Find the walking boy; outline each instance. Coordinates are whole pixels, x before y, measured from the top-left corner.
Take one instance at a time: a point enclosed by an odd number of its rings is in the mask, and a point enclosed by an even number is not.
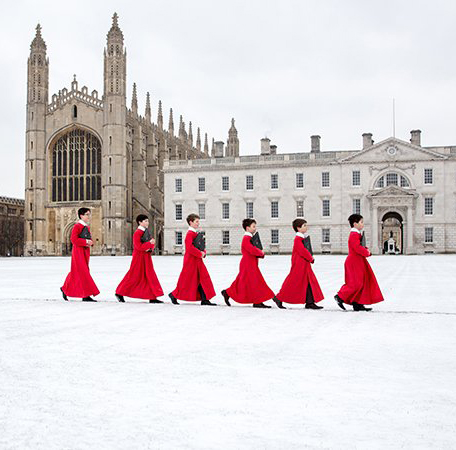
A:
[[[303,219],[298,218],[293,221],[292,226],[296,234],[293,245],[291,270],[285,280],[280,291],[274,299],[279,308],[283,308],[282,302],[293,304],[305,304],[305,309],[322,309],[323,307],[316,304],[324,298],[316,277],[311,266],[314,262],[310,241],[310,237],[307,233],[307,222]]]
[[[152,259],[152,252],[155,246],[155,241],[151,236],[148,229],[149,223],[149,219],[145,214],[139,214],[136,219],[138,227],[133,235],[133,252],[131,265],[129,270],[117,288],[115,295],[119,302],[125,302],[124,296],[142,299],[148,299],[150,303],[164,303],[156,298],[164,295],[153,266]]]
[[[60,288],[64,300],[68,301],[68,297],[73,297],[80,298],[84,301],[97,302],[90,295],[98,295],[99,291],[90,274],[89,266],[90,252],[90,248],[93,244],[90,232],[89,224],[91,215],[90,209],[83,207],[78,210],[78,215],[79,221],[74,225],[71,236],[72,247],[71,269],[65,280],[64,285]]]
[[[215,303],[211,303],[210,299],[216,295],[211,279],[203,260],[206,256],[206,250],[199,250],[194,244],[195,239],[197,238],[200,218],[197,214],[190,214],[187,218],[187,222],[189,226],[185,239],[185,250],[183,266],[176,288],[169,296],[173,304],[179,304],[177,300],[194,301],[201,301],[201,305],[216,305]]]
[[[354,311],[371,311],[373,308],[366,308],[365,305],[369,305],[383,301],[383,297],[374,274],[366,258],[372,255],[367,247],[361,246],[362,235],[362,231],[364,227],[363,217],[358,214],[353,214],[348,218],[351,228],[348,242],[349,252],[344,265],[345,271],[345,283],[334,297],[340,308],[345,310],[344,304],[348,304],[353,306]]]
[[[229,299],[232,298],[235,302],[246,304],[253,303],[253,307],[258,308],[271,308],[262,302],[274,298],[274,293],[267,285],[262,275],[258,266],[258,259],[265,256],[265,252],[252,244],[252,238],[256,231],[256,221],[253,219],[244,219],[242,225],[245,232],[241,246],[242,257],[240,262],[239,273],[235,280],[229,288],[221,292],[227,305],[231,306]]]

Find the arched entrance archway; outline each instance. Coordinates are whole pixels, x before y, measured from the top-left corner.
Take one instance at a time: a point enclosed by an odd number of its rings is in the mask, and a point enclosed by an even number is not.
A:
[[[403,236],[403,218],[398,212],[390,211],[383,215],[382,219],[381,250],[382,254],[403,254],[404,243]]]
[[[163,254],[163,231],[160,231],[158,234],[158,254],[161,255]]]
[[[74,223],[67,226],[64,232],[63,240],[62,245],[62,254],[63,256],[67,256],[71,255],[72,249],[71,235],[74,224]]]

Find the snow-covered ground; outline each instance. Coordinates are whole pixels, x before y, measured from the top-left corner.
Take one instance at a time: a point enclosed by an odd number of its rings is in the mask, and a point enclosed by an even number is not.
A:
[[[125,305],[114,301],[114,290],[129,266],[129,257],[92,257],[90,270],[101,291],[97,303],[63,302],[58,291],[71,264],[69,258],[0,258],[0,449],[290,449],[313,448],[338,449],[456,449],[456,255],[377,257],[369,258],[386,299],[370,313],[342,312],[332,298],[343,281],[343,256],[317,256],[314,268],[326,298],[323,311],[311,311],[300,308],[259,310],[244,306],[202,307],[196,304],[154,305],[130,299]],[[239,256],[210,256],[205,259],[218,293],[236,276]],[[260,265],[272,289],[277,292],[289,268],[289,256],[268,256]],[[154,257],[154,265],[166,293],[174,288],[182,261],[180,257]],[[218,294],[217,303],[224,303]]]

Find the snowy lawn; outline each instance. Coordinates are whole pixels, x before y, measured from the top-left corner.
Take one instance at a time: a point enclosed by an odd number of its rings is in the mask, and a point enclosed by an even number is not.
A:
[[[386,256],[369,258],[386,300],[369,313],[339,310],[332,297],[343,282],[343,256],[317,256],[314,270],[326,297],[321,312],[299,308],[259,310],[244,306],[202,307],[196,304],[156,305],[129,299],[125,305],[114,301],[114,290],[129,267],[130,257],[92,257],[90,270],[101,292],[98,303],[63,302],[59,291],[70,265],[70,258],[0,258],[0,449],[297,449],[308,448],[347,449],[456,449],[456,255],[427,256]],[[206,261],[218,294],[216,302],[222,305],[220,290],[227,287],[236,276],[239,256],[209,256]],[[289,269],[290,256],[269,256],[259,264],[272,290],[277,292]],[[155,268],[166,294],[174,288],[182,262],[181,257],[154,257]]]

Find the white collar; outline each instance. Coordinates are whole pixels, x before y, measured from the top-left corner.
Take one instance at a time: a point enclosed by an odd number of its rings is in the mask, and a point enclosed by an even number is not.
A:
[[[144,231],[146,230],[146,228],[140,225],[138,227],[139,230]]]
[[[249,232],[245,231],[244,236],[254,237],[253,236],[253,234]]]
[[[88,226],[87,222],[86,224],[81,218],[78,222],[80,224],[84,226]]]
[[[352,232],[356,232],[360,234],[362,234],[361,231],[353,227],[350,231]]]
[[[307,238],[308,237],[308,233],[304,233],[298,232],[297,231],[296,236],[303,238]]]
[[[194,227],[189,226],[188,231],[192,231],[196,233],[198,233],[197,229],[193,228]]]

